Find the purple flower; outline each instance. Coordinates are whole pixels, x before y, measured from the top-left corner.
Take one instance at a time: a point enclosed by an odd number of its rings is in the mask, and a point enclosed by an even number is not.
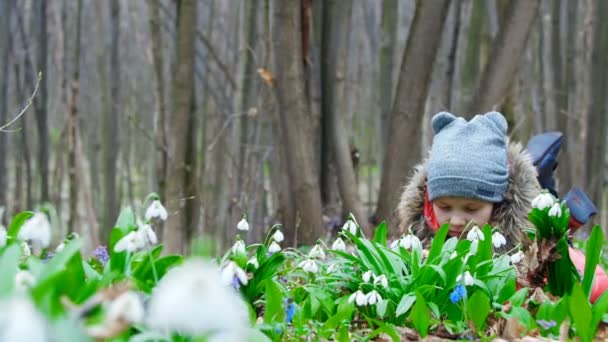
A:
[[[458,284],[455,288],[453,292],[451,292],[449,296],[450,300],[453,304],[458,302],[467,295],[466,289],[462,284]]]
[[[550,329],[556,326],[556,322],[553,320],[548,321],[544,320],[537,320],[536,323],[541,327],[546,330]]]
[[[92,253],[95,258],[103,265],[105,265],[109,259],[108,251],[107,250],[106,246],[98,246]]]

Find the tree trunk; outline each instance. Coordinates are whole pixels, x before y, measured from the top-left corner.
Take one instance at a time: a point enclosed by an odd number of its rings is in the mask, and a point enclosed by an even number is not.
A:
[[[285,222],[286,245],[312,244],[320,237],[323,232],[321,212],[319,184],[313,167],[315,159],[310,142],[314,140],[310,125],[311,118],[308,108],[305,92],[301,32],[301,12],[300,3],[296,1],[275,1],[274,5],[272,38],[274,57],[275,87],[278,104],[280,123],[286,151],[286,157],[290,188],[293,195],[295,216],[292,222]]]
[[[40,81],[39,90],[36,97],[38,104],[36,108],[38,139],[38,166],[40,174],[40,195],[41,193],[40,202],[44,203],[49,201],[48,166],[49,144],[47,112],[47,88],[49,76],[47,70],[47,60],[48,54],[47,43],[48,39],[47,28],[47,1],[35,2],[38,13],[39,22],[37,26],[39,30],[38,35],[37,60],[38,71],[43,74]]]
[[[392,230],[396,232],[397,228],[394,224],[394,212],[404,180],[421,157],[421,119],[424,113],[424,107],[430,84],[430,77],[442,34],[445,20],[448,12],[450,2],[446,0],[436,0],[434,1],[421,1],[417,3],[414,19],[410,31],[401,67],[394,105],[390,123],[389,140],[384,158],[378,204],[375,215],[375,221],[388,220]]]
[[[493,44],[489,59],[482,74],[480,83],[471,106],[470,114],[487,112],[500,105],[507,93],[514,76],[521,55],[525,48],[528,36],[538,12],[540,0],[514,0],[509,2],[504,21]]]
[[[104,202],[102,225],[99,237],[100,241],[108,241],[110,236],[111,231],[117,218],[120,205],[120,201],[117,192],[117,162],[119,150],[119,121],[121,108],[120,93],[120,76],[121,72],[120,67],[119,53],[120,17],[120,5],[119,0],[112,0],[110,3],[110,26],[111,30],[110,61],[110,72],[109,83],[110,89],[109,106],[105,106],[110,110],[103,116],[103,162]]]
[[[33,201],[31,188],[32,182],[30,153],[27,134],[28,130],[27,127],[28,119],[26,115],[21,118],[21,131],[19,135],[20,142],[19,143],[20,148],[19,152],[21,161],[24,165],[25,171],[25,208],[29,210],[33,210]],[[14,61],[15,69],[15,83],[16,97],[21,104],[26,98],[23,88],[20,75],[21,74],[19,61]]]
[[[77,105],[79,90],[79,73],[80,63],[81,31],[82,0],[78,0],[78,8],[76,18],[76,28],[75,26],[76,36],[74,50],[74,67],[72,77],[70,105],[68,123],[68,144],[69,148],[68,167],[68,171],[70,183],[69,190],[70,193],[69,198],[69,213],[68,228],[69,232],[74,232],[78,218],[78,210],[79,178],[77,174],[77,170],[78,116],[78,109]]]
[[[380,156],[384,155],[384,149],[388,140],[389,124],[393,101],[393,94],[395,90],[395,50],[397,46],[398,20],[398,0],[385,0],[382,4],[382,29],[380,43],[379,70],[379,95],[378,97],[380,113],[380,138],[383,142],[378,145],[380,146],[379,153]]]
[[[588,110],[587,128],[586,159],[586,189],[589,193],[592,201],[600,208],[605,181],[606,141],[607,128],[606,109],[606,95],[608,91],[608,51],[608,23],[603,16],[608,12],[608,2],[604,0],[596,0],[594,4],[596,6],[593,27],[593,44],[591,54],[591,62],[589,66],[590,78],[590,104]]]
[[[177,5],[177,18],[176,65],[172,91],[174,102],[173,118],[169,128],[168,145],[168,154],[171,159],[168,165],[166,180],[166,187],[167,197],[166,204],[169,215],[165,227],[165,244],[167,253],[178,253],[183,250],[186,225],[186,218],[184,202],[185,198],[184,180],[186,175],[186,151],[188,140],[187,134],[190,115],[194,81],[194,44],[196,21],[196,0],[178,0]]]
[[[469,103],[474,95],[475,91],[475,87],[478,83],[480,67],[480,60],[482,41],[482,37],[484,26],[484,14],[485,0],[473,0],[471,8],[471,14],[470,21],[467,32],[465,56],[462,75],[462,97],[461,101],[465,103]],[[461,113],[468,118],[476,113]]]
[[[11,48],[11,36],[10,23],[12,4],[11,0],[5,0],[0,5],[0,12],[4,13],[0,18],[0,58],[3,62],[0,66],[0,126],[7,122],[8,102],[9,64],[9,51]],[[7,192],[8,156],[7,150],[8,136],[5,132],[0,132],[0,189],[4,189],[0,193],[0,207],[7,208]],[[0,224],[6,223],[6,219],[7,215],[2,215],[5,217],[0,217]]]
[[[352,0],[329,0],[324,2],[323,17],[321,60],[322,110],[322,115],[329,119],[323,121],[330,126],[326,128],[329,132],[330,141],[326,146],[331,146],[334,164],[336,169],[339,190],[345,212],[343,216],[351,212],[356,218],[369,236],[371,231],[367,230],[367,219],[358,195],[358,189],[348,141],[348,134],[343,121],[345,117],[339,107],[339,99],[343,97],[344,77],[347,57],[346,38],[349,27],[349,16],[351,12]]]

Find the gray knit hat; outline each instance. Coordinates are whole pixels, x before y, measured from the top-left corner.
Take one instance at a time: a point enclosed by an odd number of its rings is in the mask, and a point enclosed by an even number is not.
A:
[[[447,196],[471,198],[496,203],[502,201],[508,185],[508,155],[506,134],[507,130],[507,123],[504,117],[499,112],[490,112],[484,115],[477,115],[468,122],[462,118],[446,112],[441,112],[432,117],[432,126],[434,133],[433,143],[427,169],[427,186],[430,200]]]

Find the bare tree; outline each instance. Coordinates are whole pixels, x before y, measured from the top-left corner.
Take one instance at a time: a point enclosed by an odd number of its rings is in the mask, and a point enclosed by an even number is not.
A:
[[[174,103],[173,118],[169,125],[168,148],[169,161],[166,178],[166,203],[169,214],[165,227],[165,246],[168,253],[180,252],[184,250],[186,232],[185,193],[184,181],[186,174],[186,152],[188,141],[187,135],[193,97],[194,75],[194,50],[196,19],[196,0],[178,0],[176,4],[177,8],[177,40],[175,46],[176,64],[172,88]]]
[[[521,55],[526,45],[528,35],[537,16],[540,0],[512,0],[507,6],[504,23],[500,28],[497,36],[494,41],[488,61],[483,71],[477,91],[471,106],[470,114],[479,113],[491,110],[496,106],[500,105],[506,95],[514,76]]]
[[[42,75],[38,92],[36,110],[38,138],[38,166],[40,174],[40,198],[41,202],[49,202],[48,164],[49,144],[47,110],[47,90],[49,78],[47,64],[48,53],[47,44],[48,39],[47,30],[47,1],[37,1],[35,4],[39,21],[37,25],[38,30],[37,34],[38,38],[37,57],[37,62],[38,70]]]
[[[430,77],[442,34],[450,2],[446,0],[422,1],[417,3],[415,15],[409,35],[401,67],[389,128],[389,138],[383,163],[381,183],[377,208],[374,216],[376,221],[385,220],[393,221],[394,212],[404,179],[421,157],[421,119],[424,113],[424,107],[430,83]],[[400,227],[390,226],[394,230]]]
[[[324,2],[321,59],[322,113],[325,122],[330,127],[325,127],[329,133],[329,138],[328,144],[331,148],[336,169],[339,191],[346,213],[350,212],[356,217],[363,228],[367,228],[367,220],[360,200],[358,196],[358,189],[348,141],[348,133],[345,128],[344,122],[345,116],[339,106],[339,99],[343,96],[344,84],[343,80],[346,68],[347,52],[347,35],[352,5],[352,0],[329,0]]]
[[[379,145],[385,147],[388,136],[389,126],[388,124],[392,108],[395,79],[394,75],[395,71],[395,51],[397,44],[398,22],[398,0],[384,0],[382,6],[382,28],[380,44],[379,67],[379,89],[378,96],[380,112],[380,137],[385,142]],[[379,151],[382,156],[385,150],[383,148]]]
[[[274,54],[275,88],[279,111],[280,126],[284,140],[285,150],[289,181],[289,189],[282,190],[292,192],[295,216],[292,222],[285,222],[285,236],[288,244],[312,244],[323,232],[321,217],[320,193],[318,179],[314,171],[314,156],[312,146],[310,142],[314,140],[310,125],[311,119],[307,104],[304,81],[301,22],[301,9],[299,1],[274,1],[273,6],[272,50]]]
[[[2,125],[7,121],[8,101],[9,75],[9,51],[11,48],[10,20],[11,16],[10,12],[12,8],[12,1],[3,1],[0,5],[0,12],[5,14],[0,16],[0,59],[4,61],[0,67],[0,125]],[[7,179],[8,159],[6,146],[8,141],[6,132],[0,132],[0,189],[5,189],[5,191],[0,191],[0,207],[6,208],[7,204]],[[0,217],[0,225],[5,218]]]

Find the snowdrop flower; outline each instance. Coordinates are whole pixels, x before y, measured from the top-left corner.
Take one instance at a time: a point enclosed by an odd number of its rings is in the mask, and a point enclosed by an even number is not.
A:
[[[6,245],[7,237],[7,232],[5,228],[5,227],[0,224],[0,248],[4,247]]]
[[[139,323],[143,321],[144,317],[144,309],[143,304],[139,296],[135,292],[129,291],[122,294],[116,298],[108,305],[106,317],[107,320],[114,321],[123,320],[130,323]]]
[[[467,255],[467,259],[470,256],[476,255],[478,250],[479,242],[479,240],[474,240],[473,242],[472,240],[471,246]]]
[[[376,285],[380,284],[382,287],[387,288],[388,288],[388,282],[387,277],[383,274],[374,278],[374,285]]]
[[[128,253],[133,253],[142,248],[143,248],[144,244],[141,234],[136,231],[131,231],[126,235],[118,241],[114,247],[114,251],[118,253],[125,251],[130,252]]]
[[[49,246],[51,239],[51,226],[46,215],[41,212],[36,213],[23,224],[18,234],[18,238],[25,241],[30,241],[33,245],[38,247],[45,248]]]
[[[284,236],[282,232],[281,231],[277,229],[272,236],[271,239],[275,241],[280,243],[281,242],[284,240]]]
[[[482,240],[482,242],[485,238],[483,233],[479,227],[477,226],[473,226],[473,228],[469,231],[467,235],[467,239],[471,241],[480,240]]]
[[[504,236],[499,232],[495,232],[492,236],[492,241],[493,245],[495,248],[499,248],[505,245],[506,245],[506,240]]]
[[[332,250],[340,251],[344,251],[343,252],[346,250],[346,246],[343,240],[339,237],[334,241],[334,242],[331,247]]]
[[[325,254],[323,248],[318,244],[317,244],[310,250],[309,254],[309,258],[315,259],[316,258],[321,259],[325,259]]]
[[[243,218],[238,222],[237,227],[237,229],[243,231],[248,231],[249,229],[249,224],[245,218]]]
[[[317,273],[318,271],[318,266],[314,259],[308,259],[303,261],[298,264],[298,267],[302,268],[304,271],[312,273]]]
[[[518,251],[518,252],[510,256],[511,263],[513,264],[517,264],[523,259],[524,255],[524,253],[520,251]]]
[[[339,269],[339,265],[336,263],[332,264],[327,268],[327,273],[331,273],[335,272]]]
[[[246,248],[245,243],[241,240],[237,240],[233,246],[232,246],[231,250],[233,254],[246,254]]]
[[[375,277],[375,276],[371,270],[369,270],[363,274],[362,277],[362,278],[365,283],[369,283],[372,277],[376,278]]]
[[[198,258],[187,261],[183,264],[170,269],[154,289],[149,303],[146,321],[150,327],[162,332],[175,332],[196,336],[205,335],[213,332],[222,333],[234,333],[245,330],[249,323],[249,311],[238,293],[222,283],[222,279],[219,269],[214,264]]]
[[[32,256],[31,255],[31,250],[28,243],[26,242],[22,242],[20,246],[22,251],[22,255],[26,257]]]
[[[280,246],[276,241],[272,241],[268,249],[268,252],[272,254],[277,252],[281,251],[281,247]]]
[[[145,246],[149,245],[153,245],[157,243],[158,242],[157,235],[149,224],[144,224],[139,227],[138,231],[137,231],[140,236],[140,240],[144,243]]]
[[[259,267],[259,263],[256,257],[253,257],[247,261],[247,264],[249,264],[253,265],[254,269],[260,268]]]
[[[342,229],[350,232],[351,234],[356,235],[357,231],[357,227],[354,222],[350,219],[343,225]]]
[[[457,276],[456,281],[459,282],[463,280],[464,280],[464,285],[466,286],[470,286],[474,284],[474,279],[471,275],[469,271],[467,271],[464,273],[464,277],[462,274]]]
[[[15,276],[15,288],[17,292],[24,292],[32,286],[33,286],[36,280],[34,276],[30,271],[26,270],[18,270],[18,271]]]
[[[231,261],[224,266],[221,272],[221,276],[223,284],[232,286],[236,289],[238,289],[242,283],[242,285],[247,285],[248,281],[247,275],[244,270],[239,267],[235,262]]]
[[[421,248],[422,246],[421,242],[416,236],[412,234],[408,234],[400,240],[399,246],[400,246],[408,250],[410,249],[414,249]]]
[[[363,306],[367,305],[368,301],[368,299],[366,295],[360,290],[359,290],[349,296],[348,302],[350,303],[354,302],[358,306]]]
[[[159,200],[154,200],[147,209],[145,213],[145,218],[148,222],[149,221],[153,219],[159,219],[163,221],[167,221],[168,214],[166,209]]]
[[[367,304],[372,305],[376,304],[377,303],[382,300],[382,298],[377,291],[373,290],[366,295],[367,299]]]
[[[0,305],[0,341],[16,341],[43,342],[51,340],[47,330],[48,326],[44,318],[37,310],[29,298],[19,296],[3,301]]]
[[[65,243],[63,242],[59,244],[55,249],[55,253],[59,253],[60,252],[64,249],[65,245]]]
[[[562,214],[561,205],[557,202],[553,204],[548,213],[548,216],[553,217],[561,217]]]
[[[543,192],[535,197],[532,202],[531,204],[533,208],[536,208],[540,210],[543,210],[552,206],[554,202],[554,199],[552,195],[546,192]]]

